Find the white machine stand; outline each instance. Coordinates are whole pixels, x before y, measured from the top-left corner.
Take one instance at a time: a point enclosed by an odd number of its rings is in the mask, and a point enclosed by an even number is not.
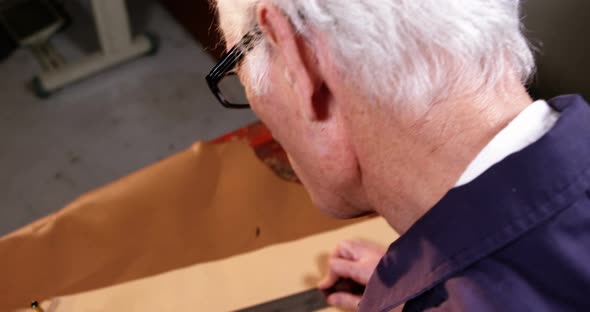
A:
[[[85,78],[113,66],[140,56],[156,54],[158,47],[158,40],[154,35],[145,34],[132,39],[127,10],[124,0],[92,0],[92,7],[98,34],[101,50],[95,53],[75,62],[66,62],[47,40],[42,44],[29,45],[43,67],[43,72],[33,79],[33,90],[38,97],[45,98],[67,85]]]

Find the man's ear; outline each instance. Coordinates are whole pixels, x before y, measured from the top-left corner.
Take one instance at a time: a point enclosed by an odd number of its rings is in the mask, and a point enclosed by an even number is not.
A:
[[[293,102],[304,104],[300,108],[308,120],[324,120],[329,117],[331,94],[325,83],[322,72],[314,52],[303,37],[298,35],[288,17],[278,8],[267,0],[261,0],[257,6],[257,17],[258,25],[275,55],[280,58],[279,64],[283,64],[285,73],[284,77],[294,89],[295,94],[301,97],[302,101]]]

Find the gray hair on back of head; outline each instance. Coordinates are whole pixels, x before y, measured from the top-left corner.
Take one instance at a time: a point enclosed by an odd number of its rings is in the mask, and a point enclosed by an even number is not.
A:
[[[382,101],[409,104],[415,109],[440,101],[458,92],[476,92],[500,86],[502,79],[510,75],[526,83],[534,71],[534,58],[530,47],[524,35],[520,15],[520,0],[280,0],[269,0],[288,16],[296,31],[307,39],[314,46],[313,33],[322,33],[342,77],[366,96]],[[221,27],[228,42],[236,42],[256,25],[256,6],[259,0],[214,0],[218,7]],[[247,76],[255,93],[264,94],[273,83],[267,79],[269,70],[269,47],[264,41],[249,53],[244,62]]]

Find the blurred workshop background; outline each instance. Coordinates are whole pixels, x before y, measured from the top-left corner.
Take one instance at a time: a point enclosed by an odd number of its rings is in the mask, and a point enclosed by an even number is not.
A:
[[[6,234],[60,208],[80,195],[184,149],[197,140],[209,140],[255,121],[255,116],[249,111],[226,110],[219,105],[207,87],[204,78],[223,51],[207,0],[0,0],[0,235]],[[590,19],[590,2],[586,0],[537,0],[524,2],[523,14],[530,40],[538,49],[538,73],[536,81],[531,83],[531,91],[536,98],[546,98],[565,93],[581,93],[590,99],[590,85],[587,78],[590,65],[589,23]]]

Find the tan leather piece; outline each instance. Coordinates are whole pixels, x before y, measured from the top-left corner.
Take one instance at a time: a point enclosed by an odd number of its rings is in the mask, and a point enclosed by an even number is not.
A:
[[[32,300],[42,300],[106,287],[209,261],[216,260],[348,225],[357,221],[338,221],[322,215],[312,204],[303,188],[299,185],[282,181],[261,163],[244,141],[215,145],[199,143],[187,150],[91,193],[85,195],[58,212],[0,239],[0,312],[25,307]]]
[[[193,311],[222,312],[233,311],[263,303],[317,287],[318,282],[327,275],[327,259],[340,241],[350,239],[361,239],[375,242],[387,246],[398,236],[383,218],[374,218],[369,220],[330,231],[245,253],[216,261],[204,263],[112,287],[55,299],[41,304],[46,312],[144,312]],[[336,312],[341,310],[328,307],[321,312]]]

